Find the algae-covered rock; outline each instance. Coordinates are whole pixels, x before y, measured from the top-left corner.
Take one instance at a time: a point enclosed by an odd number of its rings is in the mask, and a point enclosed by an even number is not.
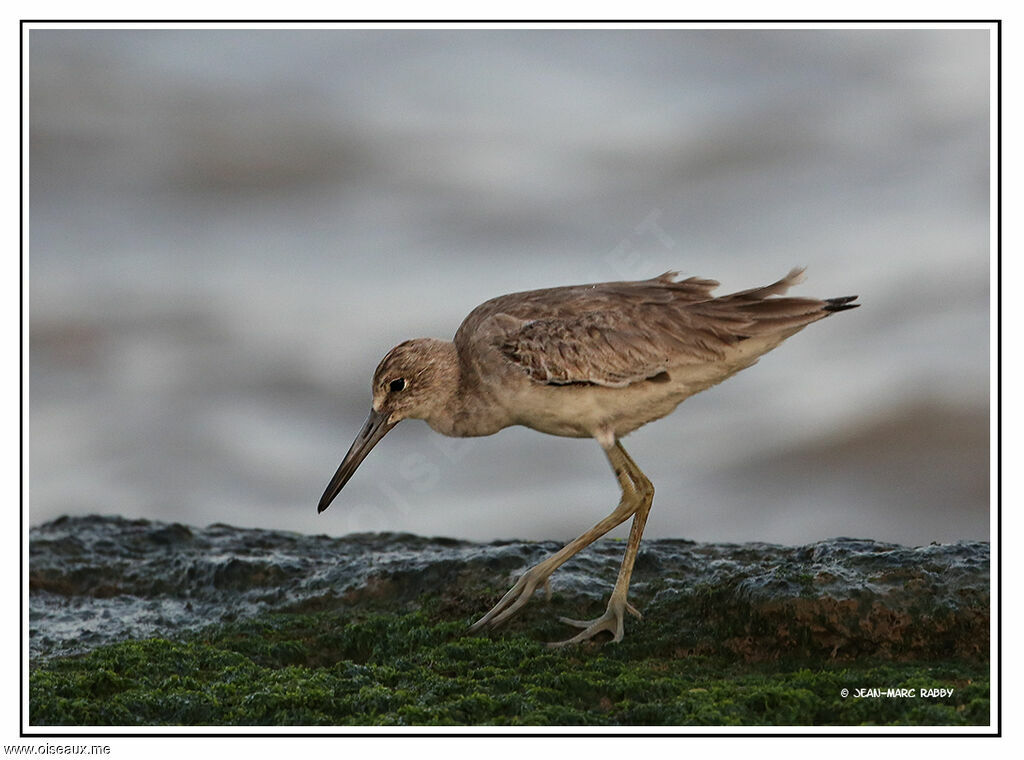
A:
[[[208,628],[179,640],[157,638],[103,645],[84,655],[48,659],[35,665],[30,673],[29,719],[32,726],[160,726],[173,725],[364,726],[471,725],[494,726],[621,726],[620,731],[645,731],[639,726],[985,726],[991,719],[987,665],[963,661],[819,663],[751,663],[724,656],[664,657],[652,652],[643,634],[627,637],[622,644],[585,650],[551,649],[527,636],[467,637],[461,622],[434,622],[422,611],[397,613],[364,611],[274,614]]]
[[[154,636],[173,636],[217,622],[248,619],[271,612],[426,610],[434,621],[467,623],[495,602],[515,576],[559,547],[555,542],[496,542],[485,544],[404,534],[355,534],[339,538],[213,525],[201,528],[120,517],[66,517],[32,528],[30,539],[30,645],[34,658],[85,651],[110,642]],[[839,538],[798,547],[757,544],[699,544],[682,540],[654,540],[643,543],[633,577],[631,600],[644,611],[644,620],[627,622],[627,641],[639,641],[666,658],[715,653],[754,662],[789,657],[844,659],[865,656],[899,659],[987,657],[989,642],[989,547],[979,542],[907,547],[859,539]],[[488,636],[524,635],[541,641],[567,637],[573,632],[554,621],[556,616],[585,617],[600,614],[615,577],[625,543],[606,539],[581,552],[552,576],[553,599],[548,603],[540,593],[508,627]]]

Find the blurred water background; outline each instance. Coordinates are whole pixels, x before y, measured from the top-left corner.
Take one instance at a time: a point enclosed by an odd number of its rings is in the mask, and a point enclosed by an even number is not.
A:
[[[768,283],[798,264],[809,268],[798,294],[825,297],[859,293],[864,307],[813,325],[746,371],[627,438],[627,448],[658,488],[647,535],[701,540],[800,543],[841,535],[912,544],[989,538],[990,247],[989,38],[985,30],[33,30],[30,35],[29,416],[29,523],[95,512],[205,525],[215,522],[331,535],[384,529],[467,538],[571,539],[612,510],[619,492],[598,445],[515,428],[482,439],[446,440],[416,420],[403,423],[375,449],[329,511],[317,516],[315,504],[368,411],[372,370],[389,347],[411,336],[450,337],[473,306],[500,293],[581,282],[647,278],[670,269],[720,280],[722,293]]]

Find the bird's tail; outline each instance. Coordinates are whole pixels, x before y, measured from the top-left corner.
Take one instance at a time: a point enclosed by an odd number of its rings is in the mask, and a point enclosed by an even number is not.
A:
[[[825,299],[825,306],[822,307],[822,310],[828,312],[836,312],[856,308],[861,305],[857,303],[852,303],[859,296],[854,295],[848,296]]]

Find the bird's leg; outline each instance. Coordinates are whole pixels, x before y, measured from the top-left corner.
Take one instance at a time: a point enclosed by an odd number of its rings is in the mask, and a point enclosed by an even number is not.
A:
[[[615,510],[589,530],[546,559],[526,571],[494,607],[470,627],[471,633],[488,624],[495,626],[507,620],[528,602],[538,585],[547,583],[548,578],[561,564],[643,508],[645,516],[653,495],[653,488],[629,457],[619,443],[615,442],[611,447],[604,449],[622,490],[622,496]],[[624,582],[628,585],[628,571]]]
[[[583,621],[562,617],[560,621],[584,629],[575,636],[562,642],[553,643],[549,646],[562,646],[570,644],[576,644],[591,638],[603,630],[612,633],[614,643],[622,640],[624,632],[624,614],[628,612],[639,618],[640,614],[627,600],[628,589],[633,567],[638,551],[644,527],[652,504],[654,491],[653,486],[623,449],[622,454],[630,466],[630,473],[637,492],[642,499],[634,515],[626,549],[617,579],[605,613],[596,619]],[[622,445],[615,443],[620,449]]]

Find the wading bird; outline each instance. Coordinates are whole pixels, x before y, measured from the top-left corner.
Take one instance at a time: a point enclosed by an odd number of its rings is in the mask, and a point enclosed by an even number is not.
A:
[[[557,436],[597,439],[606,455],[623,494],[617,507],[596,525],[548,558],[526,571],[496,605],[471,626],[471,630],[500,624],[516,613],[565,561],[627,519],[633,520],[621,567],[605,613],[594,620],[561,620],[583,630],[561,644],[579,643],[607,630],[616,642],[623,638],[625,613],[641,616],[627,600],[630,577],[654,493],[653,485],[622,447],[621,439],[644,424],[670,414],[683,400],[732,376],[812,322],[854,307],[856,296],[824,299],[779,297],[803,278],[799,268],[773,284],[718,297],[710,295],[719,282],[693,277],[677,281],[675,271],[644,281],[613,282],[538,290],[501,296],[481,304],[467,316],[451,341],[426,338],[402,342],[386,355],[374,373],[370,414],[320,500],[318,510],[325,511],[372,448],[403,418],[424,419],[437,433],[459,437],[490,435],[515,424]]]

